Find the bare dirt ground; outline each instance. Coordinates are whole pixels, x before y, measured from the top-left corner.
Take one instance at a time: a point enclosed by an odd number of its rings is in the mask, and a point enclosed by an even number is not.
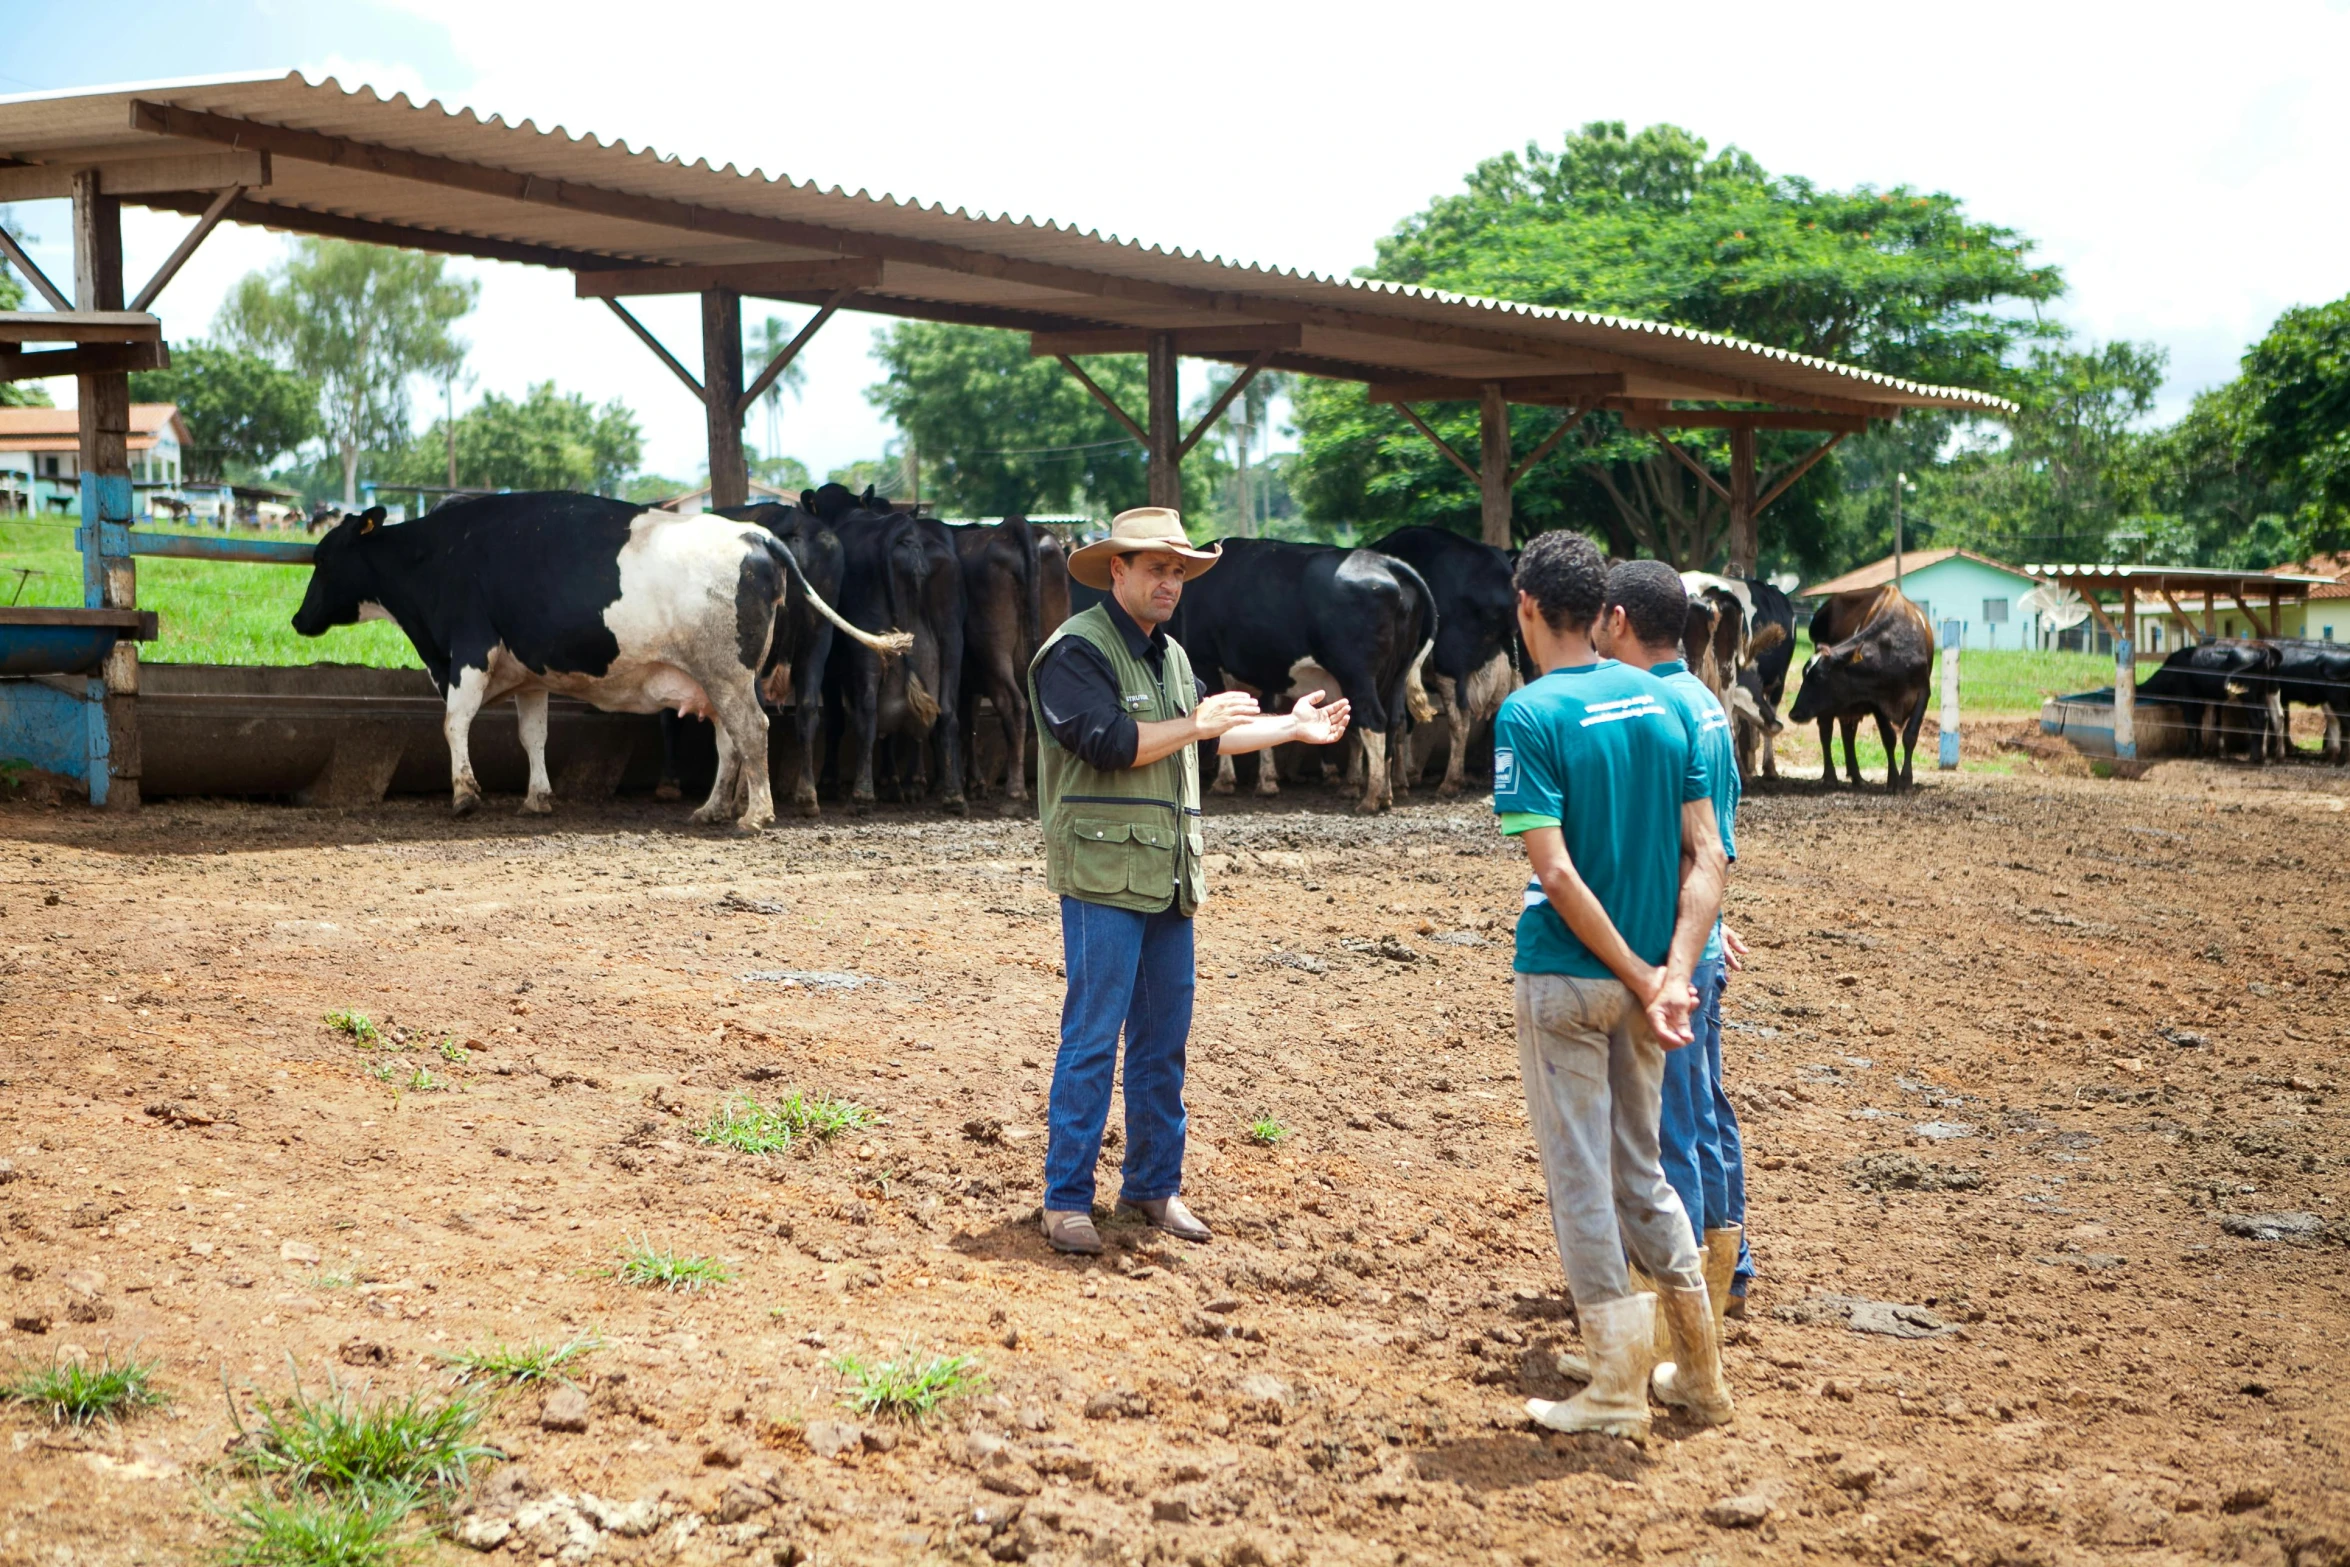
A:
[[[564,803],[552,824],[410,800],[350,816],[256,805],[164,804],[122,821],[70,807],[0,806],[0,1348],[30,1361],[132,1346],[160,1359],[172,1407],[81,1436],[0,1411],[0,1560],[48,1565],[185,1561],[217,1546],[230,1390],[445,1388],[443,1354],[595,1330],[584,1432],[543,1430],[536,1393],[503,1399],[475,1515],[509,1521],[508,1559],[1295,1563],[1859,1560],[1975,1564],[2212,1559],[2327,1567],[2350,1561],[2343,1188],[2350,774],[2167,763],[2124,783],[1984,737],[1968,743],[2015,773],[1932,775],[1903,798],[1784,785],[1749,799],[1731,905],[1757,956],[1730,990],[1728,1056],[1746,1119],[1760,1284],[1726,1358],[1740,1418],[1703,1433],[1663,1418],[1647,1446],[1531,1431],[1521,1398],[1565,1392],[1552,1357],[1573,1345],[1509,1037],[1508,932],[1523,872],[1479,802],[1418,800],[1365,823],[1336,794],[1210,806],[1215,891],[1201,924],[1189,1197],[1220,1234],[1195,1250],[1119,1224],[1101,1266],[1049,1256],[1033,1231],[1060,948],[1030,821],[898,813],[790,825],[750,842],[688,829],[682,805]],[[974,1355],[991,1385],[920,1428],[853,1420],[833,1360],[905,1349]],[[692,1133],[730,1095],[850,1097],[883,1117],[872,1129],[763,1158],[699,1147]],[[628,1288],[609,1273],[635,1240],[724,1260],[735,1281],[687,1296]],[[371,1051],[322,1025],[331,1009],[366,1011],[388,1036]],[[1261,1114],[1294,1130],[1268,1149],[1242,1130]],[[862,976],[860,985],[750,977],[783,970]]]

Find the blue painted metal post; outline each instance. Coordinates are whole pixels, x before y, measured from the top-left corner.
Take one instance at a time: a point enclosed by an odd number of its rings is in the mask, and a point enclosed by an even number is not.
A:
[[[133,498],[129,460],[129,388],[125,371],[80,374],[78,381],[82,524],[76,537],[84,558],[85,607],[134,608],[136,583],[129,536]],[[118,640],[105,664],[103,679],[89,682],[88,784],[91,803],[121,809],[137,808],[141,770],[137,720],[138,656],[136,640]],[[122,310],[124,302],[119,198],[105,196],[95,169],[75,172],[72,182],[76,304],[82,311]]]
[[[1962,630],[1961,621],[1947,618],[1942,624],[1940,656],[1941,661],[1939,747],[1938,770],[1956,770],[1960,760],[1960,662]]]

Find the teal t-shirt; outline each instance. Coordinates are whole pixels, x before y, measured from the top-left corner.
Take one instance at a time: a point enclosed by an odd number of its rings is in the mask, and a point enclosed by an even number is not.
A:
[[[1495,729],[1494,808],[1506,834],[1559,825],[1572,861],[1631,949],[1648,963],[1662,963],[1671,943],[1679,899],[1682,804],[1709,797],[1709,782],[1689,733],[1663,681],[1644,671],[1611,660],[1553,671],[1504,699]],[[1516,971],[1612,978],[1606,966],[1574,935],[1531,877],[1516,932]]]
[[[1664,682],[1670,698],[1696,742],[1727,858],[1736,860],[1734,829],[1741,789],[1730,725],[1717,697],[1679,660],[1653,665],[1650,671]],[[1721,923],[1717,918],[1700,961],[1719,960],[1723,954]]]

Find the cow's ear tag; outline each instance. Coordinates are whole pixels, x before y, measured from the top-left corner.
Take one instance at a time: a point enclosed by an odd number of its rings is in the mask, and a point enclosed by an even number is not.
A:
[[[385,508],[375,505],[362,514],[363,520],[362,534],[371,532],[383,524],[387,515]]]

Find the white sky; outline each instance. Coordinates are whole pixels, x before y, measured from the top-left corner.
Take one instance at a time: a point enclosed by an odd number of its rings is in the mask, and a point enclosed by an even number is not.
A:
[[[2072,283],[2059,315],[2088,339],[2148,338],[2171,351],[2163,418],[2221,379],[2281,309],[2350,292],[2350,214],[2339,159],[2350,138],[2350,0],[2274,0],[2242,7],[1975,3],[1964,11],[1880,5],[1491,3],[1460,14],[1419,7],[1203,1],[1177,8],[1063,4],[806,6],[673,0],[656,9],[578,0],[559,9],[499,0],[359,0],[321,12],[246,0],[218,8],[157,5],[109,27],[142,40],[134,68],[58,76],[71,50],[19,52],[0,91],[288,64],[695,157],[994,212],[1034,215],[1241,259],[1341,273],[1369,260],[1374,239],[1487,156],[1595,119],[1674,123],[1829,186],[1906,184],[1956,193],[1974,215],[2030,234]],[[633,405],[648,435],[647,467],[687,475],[702,465],[699,408],[601,307],[572,300],[567,275],[484,263],[482,305],[468,324],[479,390],[517,393],[536,379]],[[816,471],[877,453],[889,433],[865,401],[873,318],[842,315],[810,347],[805,398],[786,407],[784,448]],[[173,337],[197,334],[235,278],[278,254],[274,237],[224,229],[158,303]],[[126,218],[127,271],[142,277],[188,220],[138,212]],[[52,277],[67,273],[62,203],[15,207]],[[647,300],[642,314],[693,364],[694,306]],[[70,31],[79,9],[33,2]]]

